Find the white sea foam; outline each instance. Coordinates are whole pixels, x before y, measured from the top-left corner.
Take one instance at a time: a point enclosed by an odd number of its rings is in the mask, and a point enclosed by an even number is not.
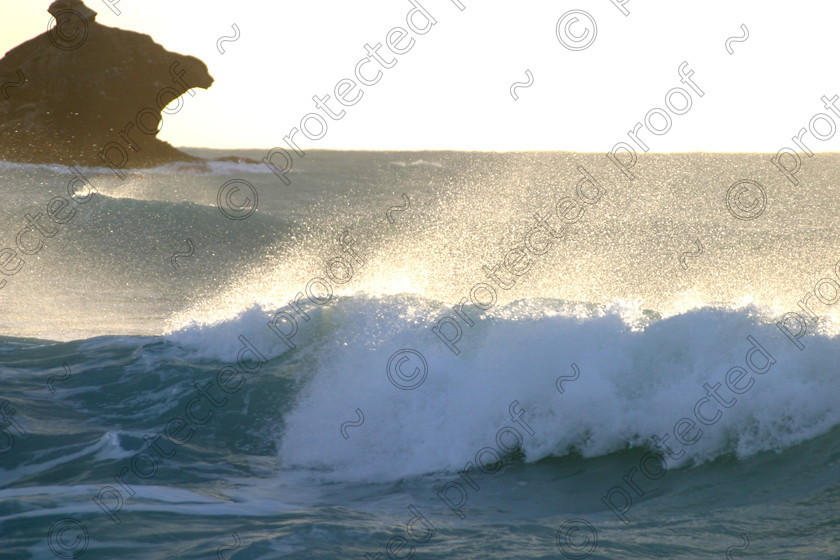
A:
[[[834,402],[840,388],[836,367],[840,353],[837,339],[820,335],[805,337],[806,351],[799,351],[771,324],[756,322],[755,310],[702,309],[654,322],[641,330],[632,328],[616,313],[586,318],[564,315],[531,319],[484,319],[465,332],[456,357],[430,333],[428,324],[410,324],[373,342],[365,323],[390,320],[372,309],[337,329],[333,335],[347,342],[347,346],[325,348],[293,411],[286,416],[280,455],[286,465],[331,470],[336,477],[356,479],[394,479],[422,473],[463,468],[482,447],[498,447],[495,434],[506,425],[516,428],[522,436],[522,449],[528,462],[575,451],[588,458],[639,445],[653,446],[650,436],[670,434],[669,444],[675,453],[684,448],[685,455],[672,463],[703,462],[730,452],[742,458],[764,450],[780,450],[814,437],[840,423],[840,412]],[[390,383],[385,369],[391,354],[404,347],[421,351],[429,366],[426,380],[415,390],[400,390]],[[766,374],[752,373],[745,359],[752,346],[750,335],[777,361]],[[704,431],[695,444],[685,447],[675,441],[674,425],[686,417]],[[701,425],[695,414],[696,404],[719,382],[718,393],[729,407],[707,402],[701,412],[709,419],[722,412],[713,425]],[[751,378],[754,384],[743,394],[735,394],[726,387],[726,373],[737,366],[749,371],[737,386],[743,388]],[[525,412],[523,417],[534,432],[533,436],[511,420],[509,405],[514,399]],[[347,428],[348,440],[339,433],[341,424],[356,419],[356,408],[364,412],[364,425]],[[752,353],[753,362],[760,371],[763,356]],[[407,372],[422,366],[415,360],[402,368]],[[563,394],[556,389],[559,376],[568,378],[561,383]],[[573,362],[579,368],[580,376],[574,380]]]

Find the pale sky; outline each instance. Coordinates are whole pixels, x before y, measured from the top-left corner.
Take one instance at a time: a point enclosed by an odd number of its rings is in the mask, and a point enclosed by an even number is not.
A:
[[[840,94],[835,60],[839,35],[835,29],[840,6],[833,2],[628,0],[624,5],[629,17],[609,0],[524,1],[480,0],[448,0],[415,0],[437,21],[423,34],[408,31],[415,42],[408,53],[394,55],[385,43],[392,28],[405,27],[412,0],[317,1],[247,0],[236,1],[118,0],[119,16],[103,0],[87,0],[87,5],[98,12],[98,23],[147,33],[170,51],[197,56],[205,62],[216,81],[212,88],[184,98],[183,110],[165,118],[159,138],[178,146],[267,149],[284,144],[283,137],[309,113],[318,112],[329,126],[322,139],[310,140],[299,134],[294,139],[303,148],[356,149],[566,150],[606,152],[618,142],[630,142],[626,132],[643,123],[637,137],[652,151],[771,151],[794,146],[791,139],[819,113],[832,114],[819,99]],[[49,0],[0,0],[0,54],[47,29]],[[377,45],[384,61],[396,60],[375,85],[359,86],[364,95],[352,107],[338,104],[333,90],[342,79],[354,79],[355,65],[367,55],[364,44]],[[572,10],[585,10],[597,24],[594,42],[581,51],[563,47],[556,32],[560,17]],[[561,22],[571,47],[587,43],[587,20],[572,15]],[[657,107],[670,117],[672,127],[658,136],[643,128],[646,114]],[[802,140],[813,151],[840,151],[840,134],[821,142],[808,133]],[[678,91],[670,99],[679,115],[666,109],[665,94],[679,86],[693,98],[690,110]],[[315,107],[313,95],[332,97],[325,105],[344,117],[336,121]],[[240,29],[240,39],[224,44],[224,56],[216,49],[217,38],[234,35],[233,23]],[[685,61],[692,81],[703,97],[679,79],[678,68]],[[750,30],[748,40],[732,43],[733,55],[724,48],[727,37],[742,37],[742,23]],[[510,95],[511,84],[527,81],[526,69],[534,76],[533,85],[517,89],[518,101]],[[362,69],[363,76],[373,80],[380,65],[373,60]],[[666,125],[662,113],[653,112],[649,124],[660,129]],[[817,133],[827,138],[832,125],[818,118]],[[318,135],[318,120],[309,119],[312,135]],[[412,22],[421,30],[425,19],[418,13]],[[832,115],[833,123],[840,127],[840,116]],[[407,36],[397,47],[409,45]]]

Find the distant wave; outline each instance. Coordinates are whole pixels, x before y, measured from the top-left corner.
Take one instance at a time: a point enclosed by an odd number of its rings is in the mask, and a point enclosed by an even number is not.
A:
[[[423,166],[439,168],[443,168],[446,167],[442,164],[437,162],[431,162],[420,159],[418,160],[414,160],[409,162],[405,161],[392,161],[388,164],[402,167],[408,167]]]
[[[220,161],[206,161],[202,162],[172,162],[149,168],[128,168],[120,170],[129,176],[188,174],[193,175],[231,175],[244,173],[255,174],[273,174],[272,170],[262,163],[255,163]],[[17,169],[49,170],[49,171],[62,174],[67,172],[68,166],[56,163],[35,164],[29,163],[12,162],[0,160],[0,170]],[[100,175],[116,176],[110,168],[104,167],[74,166],[85,175],[95,176]],[[287,173],[298,174],[304,173],[303,169],[292,169]]]

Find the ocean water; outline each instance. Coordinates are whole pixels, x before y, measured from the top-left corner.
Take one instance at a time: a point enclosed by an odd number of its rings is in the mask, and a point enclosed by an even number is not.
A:
[[[602,154],[310,151],[281,177],[265,166],[215,161],[206,168],[178,164],[117,174],[108,169],[0,164],[0,273],[0,507],[0,559],[270,559],[401,558],[432,559],[840,558],[840,187],[840,154],[820,153],[803,161],[795,185],[763,154],[640,154],[632,181]],[[266,152],[240,152],[259,160]]]

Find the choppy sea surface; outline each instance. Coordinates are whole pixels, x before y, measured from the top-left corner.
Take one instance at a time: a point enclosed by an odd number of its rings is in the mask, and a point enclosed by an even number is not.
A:
[[[281,176],[265,165],[223,162],[125,171],[0,163],[0,464],[0,559],[168,559],[505,558],[838,559],[840,549],[840,154],[823,153],[803,162],[794,186],[764,154],[641,154],[632,181],[602,154],[310,151]],[[267,152],[245,150],[239,154],[260,160]]]

